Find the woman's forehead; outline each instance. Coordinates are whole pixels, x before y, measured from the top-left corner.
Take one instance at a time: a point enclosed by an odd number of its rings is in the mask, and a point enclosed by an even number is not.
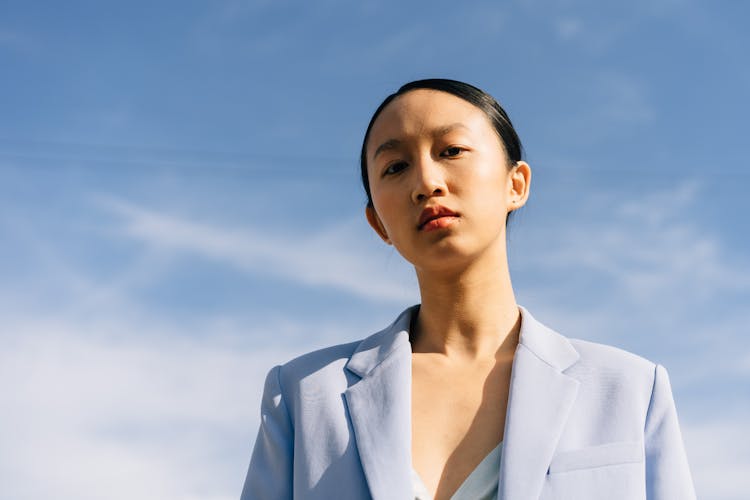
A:
[[[428,122],[434,125],[443,126],[449,122],[455,122],[465,119],[470,119],[484,114],[480,109],[463,99],[446,92],[429,89],[417,89],[397,97],[383,109],[373,125],[373,133],[377,129],[389,128],[393,126],[404,125],[410,125],[420,122]]]
[[[461,130],[479,133],[493,133],[492,125],[483,111],[465,100],[446,92],[428,89],[416,89],[396,98],[385,107],[375,121],[369,134],[368,147],[368,156],[371,157],[374,152],[383,142],[407,136],[435,136],[444,135],[454,130]]]

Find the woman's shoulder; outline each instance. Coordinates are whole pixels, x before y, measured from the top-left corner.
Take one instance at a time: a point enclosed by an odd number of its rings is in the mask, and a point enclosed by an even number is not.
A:
[[[393,322],[384,328],[352,342],[338,344],[311,351],[291,359],[276,367],[283,386],[300,385],[339,385],[352,383],[352,377],[359,378],[367,368],[374,366],[408,343],[408,325],[412,308],[407,308]]]
[[[522,308],[529,332],[528,338],[521,341],[547,359],[556,360],[564,359],[565,363],[558,363],[558,368],[562,368],[564,372],[586,385],[623,389],[629,388],[641,392],[651,393],[658,364],[642,356],[612,345],[584,340],[577,336],[585,337],[586,332],[574,332],[575,336],[559,333],[536,320],[526,310]]]
[[[603,394],[626,393],[632,393],[648,398],[652,392],[655,380],[658,364],[646,358],[615,346],[579,339],[568,339],[580,356],[579,361],[569,369],[567,373],[580,381],[584,386],[597,387]]]
[[[595,342],[578,338],[568,338],[569,341],[579,354],[580,358],[579,362],[594,369],[612,370],[622,372],[623,374],[646,373],[652,373],[656,367],[656,363],[640,355],[613,345]]]
[[[314,350],[292,358],[274,367],[272,371],[276,370],[281,386],[286,389],[294,389],[306,380],[308,385],[314,382],[319,385],[327,382],[334,383],[339,379],[345,376],[345,367],[352,355],[363,340],[334,345]]]

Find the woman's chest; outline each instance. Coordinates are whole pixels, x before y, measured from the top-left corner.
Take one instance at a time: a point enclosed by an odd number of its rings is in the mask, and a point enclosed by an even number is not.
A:
[[[437,492],[436,498],[448,498],[474,469],[503,438],[509,381],[509,374],[500,369],[492,369],[479,373],[456,372],[415,367],[412,380],[411,417],[412,445],[412,464],[430,491]]]

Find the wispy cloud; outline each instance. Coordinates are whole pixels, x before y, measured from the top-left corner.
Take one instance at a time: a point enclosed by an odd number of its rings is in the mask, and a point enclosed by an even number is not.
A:
[[[0,354],[0,387],[5,399],[0,455],[0,479],[3,485],[2,498],[119,499],[209,498],[226,499],[238,497],[258,421],[259,396],[270,360],[286,359],[294,353],[287,350],[257,350],[239,338],[231,342],[217,340],[225,336],[166,336],[149,324],[130,321],[125,314],[92,330],[89,325],[51,321],[36,321],[26,318],[16,324],[4,319],[4,348]],[[139,331],[139,335],[127,337],[120,330]]]
[[[691,458],[691,469],[699,498],[706,498],[726,500],[743,500],[750,489],[750,436],[747,431],[747,417],[728,416],[717,414],[712,420],[701,423],[692,423],[682,422],[682,428]]]
[[[307,285],[329,286],[373,300],[401,302],[414,292],[396,279],[397,274],[382,272],[389,253],[384,247],[379,255],[371,235],[363,231],[361,224],[349,220],[311,235],[272,235],[270,231],[250,228],[229,228],[162,213],[111,197],[97,197],[99,204],[120,217],[121,225],[117,231],[120,235],[140,242],[155,250],[188,253],[222,262],[247,272],[271,275]]]
[[[592,272],[616,287],[622,294],[616,297],[634,305],[657,301],[660,305],[681,303],[688,309],[698,303],[727,292],[750,292],[750,264],[740,256],[730,254],[720,240],[690,217],[698,212],[699,197],[703,196],[698,183],[692,181],[680,184],[671,189],[644,193],[637,197],[625,196],[619,199],[611,192],[590,198],[581,208],[582,214],[574,220],[543,227],[543,232],[530,235],[535,242],[553,241],[554,251],[543,250],[522,256],[529,266],[567,272],[574,268],[590,277]]]
[[[659,18],[673,20],[678,17],[686,16],[694,17],[694,9],[692,0],[634,0],[625,4],[605,4],[583,0],[568,2],[550,2],[534,0],[518,0],[514,2],[537,18],[549,19],[556,36],[564,42],[574,42],[586,55],[601,56],[633,36],[638,36],[638,30],[642,28],[643,24]]]

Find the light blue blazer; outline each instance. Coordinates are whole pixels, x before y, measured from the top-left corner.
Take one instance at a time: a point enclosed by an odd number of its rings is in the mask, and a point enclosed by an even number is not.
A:
[[[520,307],[522,318],[519,343],[513,360],[498,493],[499,500],[605,499],[610,500],[689,500],[695,497],[666,369],[642,358],[612,347],[564,337],[535,320],[527,310]],[[413,500],[411,481],[411,348],[407,329],[418,305],[405,310],[391,325],[363,340],[315,351],[273,368],[267,376],[261,407],[261,422],[241,500],[294,499],[338,499]]]

